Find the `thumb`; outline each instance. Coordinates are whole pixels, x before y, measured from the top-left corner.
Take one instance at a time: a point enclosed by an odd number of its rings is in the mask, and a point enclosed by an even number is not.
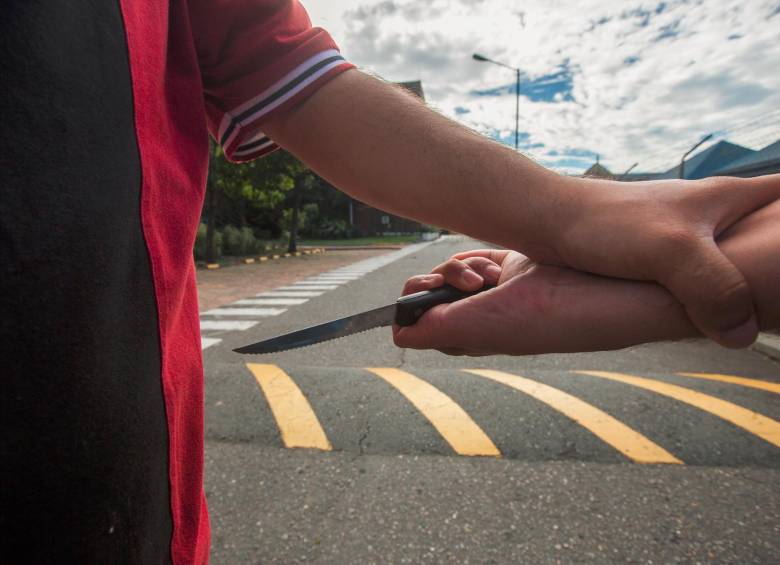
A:
[[[705,335],[724,346],[732,348],[744,348],[754,342],[759,331],[750,289],[743,275],[712,240],[700,240],[695,244],[669,261],[670,269],[656,279],[667,287],[684,306],[689,317],[695,326]]]

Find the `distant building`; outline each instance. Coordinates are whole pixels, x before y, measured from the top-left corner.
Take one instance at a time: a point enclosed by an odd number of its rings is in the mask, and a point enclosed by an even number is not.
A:
[[[725,176],[752,177],[776,173],[780,173],[780,140],[779,140],[759,151],[749,154],[741,158],[731,161],[716,171],[716,175]]]
[[[754,150],[723,140],[696,154],[684,163],[684,177],[689,180],[717,176],[752,177],[776,173],[780,173],[780,139],[759,151]],[[586,177],[603,178],[633,182],[637,181],[680,178],[680,164],[662,173],[633,173],[625,175],[615,175],[601,165],[598,161],[582,175]]]
[[[617,177],[599,162],[599,158],[597,156],[597,162],[584,172],[582,176],[589,178],[599,178],[604,179],[613,180]]]
[[[745,157],[756,152],[745,147],[725,141],[720,141],[695,155],[686,161],[684,167],[685,179],[699,179],[717,175],[717,172],[729,163]],[[680,168],[679,164],[655,178],[663,179],[680,178]]]
[[[410,81],[406,82],[395,83],[419,97],[423,102],[425,99],[424,92],[422,86],[421,81]]]
[[[428,229],[418,222],[394,215],[353,199],[350,204],[350,224],[362,235],[373,235],[385,233],[419,233]],[[421,81],[410,81],[397,84],[415,95],[424,101],[424,93]]]

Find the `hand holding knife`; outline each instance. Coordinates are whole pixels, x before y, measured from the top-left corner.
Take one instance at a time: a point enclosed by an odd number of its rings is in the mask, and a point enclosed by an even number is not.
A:
[[[470,292],[462,291],[450,285],[445,285],[436,289],[424,291],[400,297],[392,304],[288,333],[233,350],[243,354],[267,354],[302,347],[384,326],[389,326],[394,322],[400,326],[409,326],[415,324],[423,314],[436,305],[454,302],[494,288],[491,284],[476,291]]]

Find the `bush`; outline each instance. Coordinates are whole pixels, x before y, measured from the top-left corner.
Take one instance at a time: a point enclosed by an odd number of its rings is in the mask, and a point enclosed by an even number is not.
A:
[[[229,225],[223,229],[224,253],[227,255],[240,256],[251,255],[261,252],[262,243],[256,238],[251,228],[247,227],[239,228]]]
[[[195,260],[202,261],[206,261],[206,234],[207,228],[206,224],[201,223],[198,228],[195,241],[194,252]],[[222,257],[223,237],[219,230],[215,230],[214,238],[215,244],[216,258]]]

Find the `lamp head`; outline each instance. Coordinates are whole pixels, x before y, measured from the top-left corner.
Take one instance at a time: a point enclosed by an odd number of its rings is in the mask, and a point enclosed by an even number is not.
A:
[[[485,57],[481,55],[475,53],[474,55],[473,53],[473,59],[481,62],[485,62],[489,60]]]

